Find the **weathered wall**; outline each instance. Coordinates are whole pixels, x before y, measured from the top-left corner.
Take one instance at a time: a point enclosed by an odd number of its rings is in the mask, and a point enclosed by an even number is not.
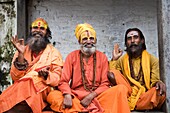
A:
[[[12,36],[12,35],[16,34],[16,11],[15,0],[0,0],[0,45],[3,45],[6,37],[8,36]]]
[[[155,55],[158,56],[158,51],[157,46],[158,48],[157,31],[157,4],[156,0],[29,0],[28,5],[28,14],[29,26],[31,21],[38,17],[43,17],[48,23],[51,29],[53,36],[52,42],[56,41],[56,47],[60,50],[64,60],[68,53],[74,50],[79,48],[78,43],[74,35],[74,30],[77,24],[86,22],[93,25],[97,33],[98,45],[98,49],[106,53],[106,54],[110,60],[113,47],[113,43],[119,43],[123,50],[124,48],[124,34],[128,27],[136,27],[140,28],[143,32],[146,38],[146,42],[148,50]]]
[[[9,73],[10,65],[11,61],[9,60],[12,58],[13,54],[13,49],[8,42],[9,42],[12,36],[16,34],[16,24],[17,26],[16,17],[16,13],[17,15],[16,8],[16,0],[0,0],[0,91],[2,91],[7,88],[9,84],[8,82],[12,83],[12,81],[10,77],[7,73]]]
[[[158,34],[159,38],[159,50],[160,66],[160,72],[162,76],[161,76],[164,81],[165,81],[167,89],[167,93],[165,94],[167,94],[166,103],[167,113],[170,113],[170,0],[159,0],[158,15],[158,29],[159,27],[158,31],[159,35]]]

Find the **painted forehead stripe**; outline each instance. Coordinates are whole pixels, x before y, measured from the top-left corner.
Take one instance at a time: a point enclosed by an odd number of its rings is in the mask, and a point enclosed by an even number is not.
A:
[[[40,27],[41,26],[41,22],[38,22],[38,26]]]
[[[32,27],[45,27],[43,28],[47,29],[48,24],[45,22],[41,20],[37,20],[32,23]]]
[[[88,38],[90,36],[89,32],[90,31],[86,30]]]

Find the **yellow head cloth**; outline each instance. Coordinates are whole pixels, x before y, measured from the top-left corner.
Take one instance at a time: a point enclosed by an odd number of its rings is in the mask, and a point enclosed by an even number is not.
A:
[[[48,26],[48,24],[45,20],[41,18],[37,18],[34,22],[33,20],[31,27],[44,27],[46,30]]]
[[[78,40],[80,40],[80,37],[83,32],[87,31],[91,32],[94,36],[95,40],[96,38],[96,33],[94,29],[90,24],[86,23],[82,24],[78,24],[76,27],[75,31],[75,35]]]

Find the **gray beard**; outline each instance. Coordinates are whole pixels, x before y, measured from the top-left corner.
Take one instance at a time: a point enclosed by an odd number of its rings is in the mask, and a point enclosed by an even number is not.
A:
[[[90,56],[95,53],[96,49],[96,45],[94,43],[93,46],[90,48],[84,46],[86,45],[80,44],[80,48],[82,49],[80,49],[83,54],[87,56]]]
[[[41,51],[45,49],[48,43],[45,39],[45,37],[37,36],[39,37],[34,36],[33,38],[33,36],[28,40],[27,44],[29,45],[29,49],[33,52],[35,53],[39,53]]]

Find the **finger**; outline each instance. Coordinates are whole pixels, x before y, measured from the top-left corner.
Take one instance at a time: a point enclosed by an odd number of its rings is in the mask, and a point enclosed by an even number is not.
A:
[[[16,37],[12,36],[11,40],[14,40],[15,38]]]
[[[64,110],[66,108],[64,104],[62,106]]]
[[[160,95],[164,94],[163,93],[162,85],[160,85],[159,89],[160,87]]]
[[[115,49],[119,48],[119,46],[117,42],[114,46],[114,48],[117,48]]]
[[[11,40],[12,43],[15,48],[16,48],[16,43],[14,35]]]
[[[114,45],[115,51],[117,54],[119,51],[119,45],[117,43]]]
[[[122,53],[123,52],[122,49],[119,48],[119,53]]]
[[[159,84],[157,82],[156,84],[156,90],[160,89],[159,88]]]
[[[46,69],[47,70],[51,69],[50,68],[49,65]]]
[[[162,95],[166,92],[166,88],[165,85],[163,85],[162,90]]]
[[[14,40],[15,40],[14,36],[12,36],[11,41],[14,45]]]
[[[19,39],[19,43],[22,45],[24,45],[24,39]]]
[[[15,35],[14,40],[16,43],[18,41],[18,37],[19,36]]]
[[[39,76],[42,76],[43,75],[42,71],[38,71]]]

